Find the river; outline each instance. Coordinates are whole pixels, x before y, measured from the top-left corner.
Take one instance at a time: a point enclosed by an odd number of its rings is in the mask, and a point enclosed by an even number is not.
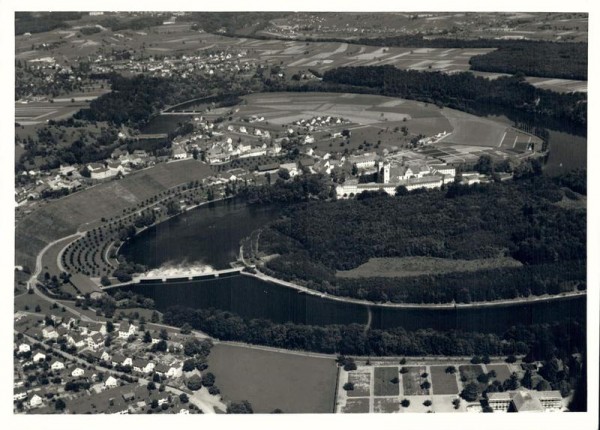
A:
[[[586,315],[586,296],[560,300],[483,308],[423,309],[390,308],[347,303],[301,293],[296,290],[242,275],[235,275],[209,280],[155,282],[124,287],[153,299],[158,309],[165,311],[169,306],[180,305],[196,308],[214,308],[231,311],[246,318],[264,318],[280,323],[289,322],[318,325],[359,323],[367,324],[369,309],[372,313],[371,327],[384,329],[401,326],[409,330],[428,328],[440,330],[457,329],[501,333],[514,324],[527,324],[548,322]],[[277,218],[280,210],[271,206],[256,207],[233,201],[225,201],[197,208],[145,231],[122,248],[122,252],[128,259],[155,268],[169,263],[200,262],[218,269],[227,267],[237,256],[239,241],[259,226]]]

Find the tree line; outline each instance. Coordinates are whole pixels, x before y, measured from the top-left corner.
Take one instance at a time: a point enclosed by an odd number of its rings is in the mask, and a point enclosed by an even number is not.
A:
[[[164,323],[180,327],[187,323],[195,329],[203,331],[223,341],[238,341],[281,348],[352,355],[401,356],[421,356],[430,355],[455,356],[527,354],[531,359],[540,360],[564,356],[585,350],[585,327],[582,321],[570,320],[566,322],[513,327],[501,335],[453,330],[441,332],[430,329],[421,329],[412,332],[400,327],[385,330],[367,329],[361,324],[316,326],[288,323],[282,324],[262,319],[245,319],[231,312],[212,309],[199,309],[177,306],[166,309],[163,319]]]

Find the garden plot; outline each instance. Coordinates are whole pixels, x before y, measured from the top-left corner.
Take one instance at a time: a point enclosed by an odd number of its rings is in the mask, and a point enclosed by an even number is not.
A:
[[[399,396],[399,374],[398,367],[376,367],[374,370],[374,396]]]
[[[400,412],[401,405],[400,404],[400,400],[397,398],[375,398],[374,401],[374,412],[379,413],[396,413]]]
[[[370,400],[367,398],[362,398],[358,399],[349,399],[346,401],[346,405],[341,408],[341,413],[369,413],[370,405]]]
[[[405,367],[408,372],[402,374],[402,378],[401,376],[405,396],[418,396],[429,395],[430,390],[422,385],[428,380],[420,376],[426,372],[426,366],[417,366],[415,367]]]
[[[346,392],[349,397],[359,397],[370,396],[371,392],[370,388],[371,382],[371,373],[368,367],[367,369],[363,370],[352,371],[348,373],[348,382],[354,384],[354,389]]]
[[[431,366],[430,370],[432,382],[432,390],[435,395],[444,395],[457,394],[459,391],[456,375],[455,374],[447,373],[446,370],[447,366]]]
[[[511,371],[509,369],[508,365],[504,364],[490,364],[486,365],[488,372],[489,372],[493,370],[496,372],[496,380],[503,382],[508,379],[509,379],[511,375]]]

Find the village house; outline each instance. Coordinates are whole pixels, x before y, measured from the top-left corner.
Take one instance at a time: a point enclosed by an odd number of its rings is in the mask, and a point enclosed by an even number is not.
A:
[[[124,322],[120,324],[118,334],[119,338],[123,338],[126,339],[135,334],[137,330],[136,326],[128,322]]]
[[[104,345],[104,337],[98,331],[87,338],[87,343],[88,347],[94,350],[98,349],[99,348]]]
[[[186,159],[188,156],[188,154],[185,149],[180,146],[175,146],[172,151],[172,155],[174,159]]]
[[[51,365],[51,369],[57,371],[57,370],[61,370],[65,368],[65,366],[63,362],[56,360],[58,361],[54,361]]]
[[[105,381],[104,383],[104,387],[107,388],[112,388],[117,387],[118,383],[117,378],[116,380],[113,376],[109,376]]]
[[[36,394],[35,393],[29,401],[29,406],[33,408],[41,406],[43,403],[42,397]]]
[[[19,345],[18,350],[19,353],[25,353],[30,351],[31,349],[29,345],[25,343],[23,343]]]
[[[84,376],[85,372],[84,369],[78,367],[71,372],[71,376],[76,377],[80,377]]]
[[[299,173],[296,163],[284,163],[286,164],[281,164],[280,167],[282,169],[287,170],[292,178],[298,175]]]
[[[47,326],[42,329],[42,337],[45,339],[57,339],[59,336],[58,332],[55,330],[53,326]]]
[[[106,324],[98,322],[86,322],[80,324],[81,334],[85,336],[90,336],[97,332],[101,333],[103,335],[107,335]]]
[[[100,357],[100,360],[107,362],[109,362],[111,360],[111,356],[107,351],[103,351]]]
[[[132,365],[133,370],[139,373],[143,373],[147,374],[151,373],[154,369],[155,368],[155,364],[151,362],[146,362],[145,360],[139,359],[138,360],[137,358],[133,360]]]
[[[70,333],[67,339],[69,345],[75,346],[78,349],[83,347],[87,344],[83,337],[79,333],[73,332],[74,333]]]
[[[33,357],[33,362],[37,363],[46,359],[46,355],[40,352],[37,352]]]

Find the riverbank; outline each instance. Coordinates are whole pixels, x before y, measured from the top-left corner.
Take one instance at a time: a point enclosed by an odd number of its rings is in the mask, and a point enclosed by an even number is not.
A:
[[[302,293],[341,302],[372,307],[408,309],[442,309],[481,308],[512,305],[518,305],[577,297],[586,295],[586,291],[574,291],[557,295],[535,296],[484,302],[424,304],[418,303],[379,303],[343,296],[337,296],[321,292],[267,275],[255,269],[257,273],[241,272],[242,275],[248,276],[285,287],[294,289]]]

